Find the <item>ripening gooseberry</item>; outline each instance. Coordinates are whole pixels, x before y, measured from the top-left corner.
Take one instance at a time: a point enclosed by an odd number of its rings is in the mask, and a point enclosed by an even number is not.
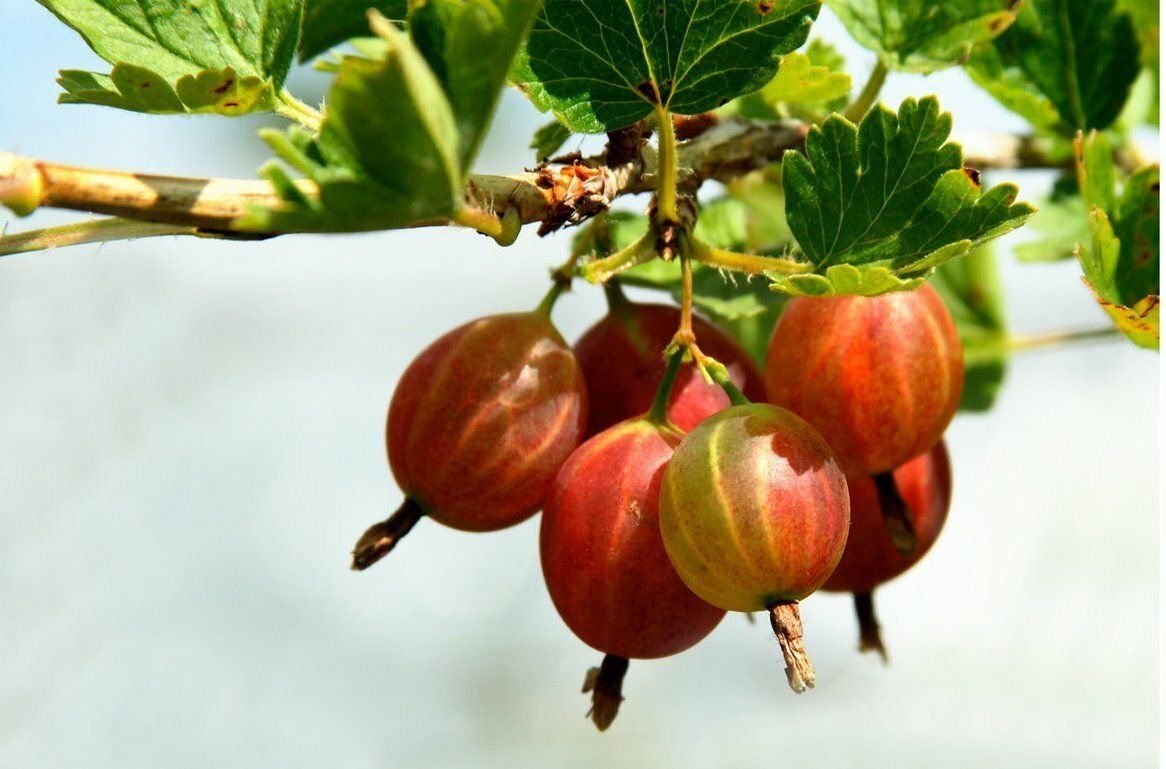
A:
[[[423,514],[451,528],[469,531],[490,531],[514,525],[535,513],[545,500],[558,469],[581,440],[586,422],[587,396],[581,370],[571,350],[550,321],[549,310],[495,315],[470,322],[437,339],[410,364],[395,389],[388,414],[386,440],[391,469],[407,500],[393,517],[370,528],[356,545],[352,568],[365,569],[392,549]]]

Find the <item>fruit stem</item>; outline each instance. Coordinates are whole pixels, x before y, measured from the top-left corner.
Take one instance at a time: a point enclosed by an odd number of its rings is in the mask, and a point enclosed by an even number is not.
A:
[[[672,390],[686,351],[681,347],[668,354],[665,372],[656,391],[653,403],[645,418],[649,423],[660,426],[670,425],[667,412]]]
[[[658,139],[658,160],[656,193],[658,218],[664,221],[678,223],[679,219],[677,207],[677,153],[675,133],[671,115],[662,105],[657,105],[655,111]]]
[[[888,69],[880,57],[858,97],[843,112],[844,117],[854,123],[858,123],[872,107],[879,94],[888,74]]]
[[[722,388],[728,397],[732,405],[737,406],[750,404],[751,402],[736,385],[729,376],[727,368],[722,364],[714,359],[706,357],[702,361],[704,369],[716,384]]]
[[[874,481],[885,526],[892,543],[896,550],[905,555],[910,554],[916,548],[917,538],[913,523],[910,517],[910,512],[898,489],[893,473],[885,472],[874,476]]]
[[[535,309],[534,312],[550,319],[552,311],[558,299],[564,291],[568,290],[570,284],[562,282],[556,280]]]
[[[363,571],[391,552],[396,545],[413,527],[425,513],[421,506],[412,498],[406,497],[401,506],[389,518],[370,527],[361,535],[352,552],[351,570]]]
[[[600,731],[605,731],[615,719],[623,699],[622,692],[622,683],[629,666],[629,659],[612,654],[606,654],[598,668],[588,669],[582,689],[583,693],[591,692],[592,706],[587,715]]]
[[[650,230],[627,247],[615,253],[584,265],[581,271],[584,278],[592,283],[605,283],[612,277],[620,272],[652,259],[655,255],[655,238]]]
[[[802,693],[808,688],[813,688],[815,681],[815,671],[806,653],[803,642],[803,628],[797,601],[777,602],[769,606],[771,625],[779,643],[786,665],[786,673],[789,686],[796,693]]]
[[[717,268],[737,271],[752,275],[762,275],[770,272],[789,275],[811,272],[814,268],[812,264],[801,260],[741,253],[711,246],[693,237],[689,237],[691,256],[696,260]]]
[[[684,335],[690,344],[695,341],[695,336],[692,330],[693,297],[694,292],[691,259],[687,249],[682,249],[680,255],[682,277],[681,324],[677,335]]]
[[[884,665],[888,664],[888,655],[881,637],[880,626],[877,619],[874,605],[872,592],[853,593],[854,607],[860,631],[859,651],[863,653],[873,650],[879,654]]]

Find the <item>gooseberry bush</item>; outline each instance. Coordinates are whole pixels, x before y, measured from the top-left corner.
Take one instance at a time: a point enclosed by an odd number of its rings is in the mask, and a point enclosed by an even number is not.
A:
[[[539,555],[551,599],[569,630],[605,656],[585,680],[595,724],[605,730],[617,714],[629,661],[682,653],[712,632],[727,612],[765,612],[777,638],[791,689],[801,693],[816,681],[797,604],[820,589],[853,593],[862,649],[886,654],[871,593],[918,562],[937,540],[952,501],[953,471],[942,436],[957,412],[990,410],[1012,353],[1035,346],[1108,335],[1157,350],[1159,333],[1159,168],[1142,157],[1132,136],[1158,115],[1158,9],[1151,0],[827,0],[828,9],[877,61],[862,86],[855,87],[839,52],[813,35],[821,0],[136,0],[38,0],[110,64],[108,72],[60,71],[61,101],[156,114],[277,114],[289,125],[259,132],[275,156],[254,179],[200,179],[75,167],[0,152],[0,203],[18,217],[48,206],[97,214],[75,224],[0,235],[0,255],[118,239],[169,236],[237,239],[439,226],[472,228],[505,247],[536,223],[538,238],[573,229],[569,254],[525,309],[469,321],[422,350],[395,386],[385,430],[389,464],[404,497],[399,510],[359,536],[351,566],[368,569],[424,519],[467,532],[490,532],[541,514]],[[1112,327],[1039,338],[1009,335],[991,241],[1032,220],[1036,236],[1017,252],[1027,262],[1076,259],[1082,268],[1082,301],[1098,302]],[[965,145],[934,95],[882,104],[879,89],[895,73],[930,73],[961,66],[975,83],[1030,125],[1024,134],[977,135]],[[476,157],[505,87],[518,89],[548,120],[532,138],[532,167],[507,176],[473,173]],[[570,346],[551,321],[562,293],[586,282],[604,287],[610,312]],[[988,181],[1013,168],[1045,168],[1057,177],[1038,214],[1013,184]],[[287,75],[297,62],[333,76],[323,105],[306,104],[288,90]],[[585,135],[606,136],[605,149],[591,156],[561,150]],[[633,302],[625,287],[658,291],[663,304]]]

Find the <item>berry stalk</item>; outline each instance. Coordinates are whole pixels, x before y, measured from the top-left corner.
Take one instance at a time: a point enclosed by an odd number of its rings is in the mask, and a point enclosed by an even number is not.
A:
[[[917,545],[917,537],[908,508],[899,490],[892,472],[885,472],[873,476],[885,525],[893,546],[902,554],[907,555],[914,551]]]
[[[392,551],[398,542],[408,534],[425,513],[417,501],[407,497],[398,510],[389,518],[370,527],[359,538],[352,552],[351,570],[362,571],[368,568]]]
[[[787,681],[792,691],[801,694],[808,688],[813,688],[815,683],[815,672],[806,652],[803,641],[803,628],[797,601],[773,603],[769,608],[771,625],[780,646],[786,665]]]
[[[864,653],[870,651],[878,652],[884,665],[889,663],[888,655],[881,637],[881,630],[875,611],[872,592],[857,592],[853,594],[854,607],[860,631],[859,651]]]
[[[587,672],[582,689],[583,693],[591,693],[592,706],[587,715],[600,731],[605,731],[616,718],[621,704],[624,699],[622,695],[622,684],[629,666],[629,659],[612,654],[606,654],[599,668],[592,668]]]

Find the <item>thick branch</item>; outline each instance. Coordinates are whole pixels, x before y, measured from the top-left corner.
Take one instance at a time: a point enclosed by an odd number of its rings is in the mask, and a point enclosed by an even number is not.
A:
[[[105,214],[132,220],[192,228],[207,234],[242,234],[237,223],[252,205],[269,206],[279,203],[273,187],[265,180],[206,179],[177,177],[65,166],[0,152],[0,203],[23,215],[41,206]],[[652,191],[655,186],[656,155],[646,143],[625,162],[608,166],[603,155],[554,163],[509,176],[471,175],[466,192],[468,207],[502,216],[508,208],[515,208],[523,223],[542,222],[541,233],[583,221],[608,208],[619,196]],[[780,159],[786,150],[802,148],[808,126],[797,121],[762,123],[733,119],[717,122],[678,147],[678,184],[683,192],[695,192],[705,180],[728,181]],[[1044,162],[1035,141],[999,134],[990,141],[974,140],[967,155],[968,164],[982,168],[1034,166]],[[303,179],[295,183],[306,196],[318,194],[315,183]],[[418,221],[414,226],[446,225],[449,220]]]

